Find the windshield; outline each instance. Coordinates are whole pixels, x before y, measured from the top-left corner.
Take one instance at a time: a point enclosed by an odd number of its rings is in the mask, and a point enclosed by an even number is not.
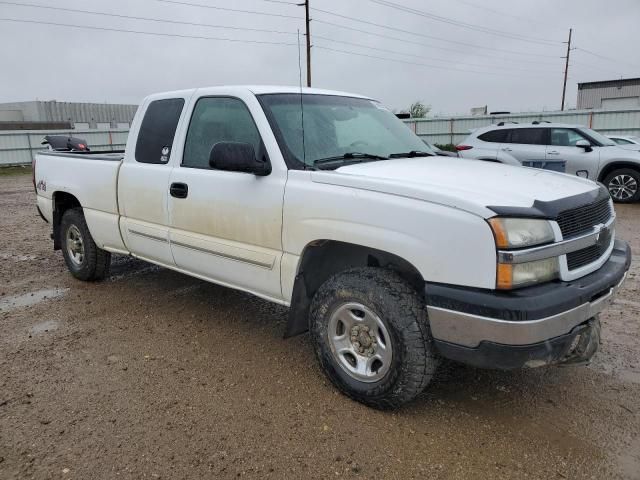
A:
[[[599,143],[602,146],[613,146],[617,144],[614,141],[607,137],[591,129],[585,128],[578,129],[587,136]]]
[[[348,161],[356,156],[360,157],[359,161],[380,159],[397,153],[424,152],[433,154],[430,148],[392,113],[375,101],[365,99],[330,95],[302,94],[302,109],[300,94],[266,94],[259,97],[274,130],[280,133],[279,137],[280,146],[284,153],[297,162],[311,166],[319,160],[325,159],[344,158]],[[304,140],[302,133],[302,114],[304,114]]]

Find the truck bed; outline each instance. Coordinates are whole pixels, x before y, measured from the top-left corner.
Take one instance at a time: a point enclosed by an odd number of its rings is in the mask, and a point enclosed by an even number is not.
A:
[[[38,207],[46,219],[51,222],[56,202],[66,194],[73,196],[82,207],[85,218],[96,244],[102,248],[108,246],[124,249],[118,226],[119,212],[117,195],[118,175],[124,156],[124,151],[80,152],[66,152],[43,150],[35,155],[35,177]],[[53,198],[54,191],[59,198]]]

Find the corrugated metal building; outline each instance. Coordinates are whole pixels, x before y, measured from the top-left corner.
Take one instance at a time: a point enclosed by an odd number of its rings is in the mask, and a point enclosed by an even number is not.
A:
[[[640,108],[640,78],[633,78],[629,79],[624,79],[593,82],[578,83],[578,88],[577,109],[603,109],[607,110],[624,109],[635,109]]]
[[[128,129],[137,109],[137,105],[66,102],[54,101],[35,101],[0,103],[0,122],[10,122],[17,123],[22,122],[26,124],[34,122],[45,123],[65,122],[77,129],[98,129],[102,130],[113,129]]]

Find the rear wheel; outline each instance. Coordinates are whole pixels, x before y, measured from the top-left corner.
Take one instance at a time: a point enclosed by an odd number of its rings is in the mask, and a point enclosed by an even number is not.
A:
[[[614,201],[620,203],[629,203],[637,201],[640,197],[640,173],[632,169],[623,168],[623,169],[614,170],[605,178],[604,183],[608,189],[611,196]]]
[[[396,273],[378,268],[358,268],[336,275],[323,284],[314,297],[311,308],[310,331],[316,354],[322,369],[335,386],[346,395],[364,404],[381,409],[395,408],[411,400],[423,390],[432,378],[438,364],[438,359],[433,348],[424,303],[415,290]]]
[[[111,257],[110,253],[97,247],[91,236],[83,214],[81,208],[73,208],[64,212],[61,221],[60,230],[62,251],[67,267],[73,276],[84,281],[94,281],[104,279],[108,273]]]

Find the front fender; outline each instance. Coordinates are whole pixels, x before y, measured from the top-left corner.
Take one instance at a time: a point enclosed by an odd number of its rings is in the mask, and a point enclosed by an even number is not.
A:
[[[333,240],[372,248],[390,253],[407,261],[428,281],[448,284],[490,289],[495,287],[496,254],[493,234],[483,217],[460,209],[439,204],[402,196],[309,181],[300,171],[300,175],[290,174],[285,195],[283,219],[283,248],[289,259],[300,258],[305,246],[318,239]],[[296,261],[283,261],[283,278],[295,278],[297,267]],[[289,288],[283,288],[284,296],[290,298],[293,281],[289,281]]]

